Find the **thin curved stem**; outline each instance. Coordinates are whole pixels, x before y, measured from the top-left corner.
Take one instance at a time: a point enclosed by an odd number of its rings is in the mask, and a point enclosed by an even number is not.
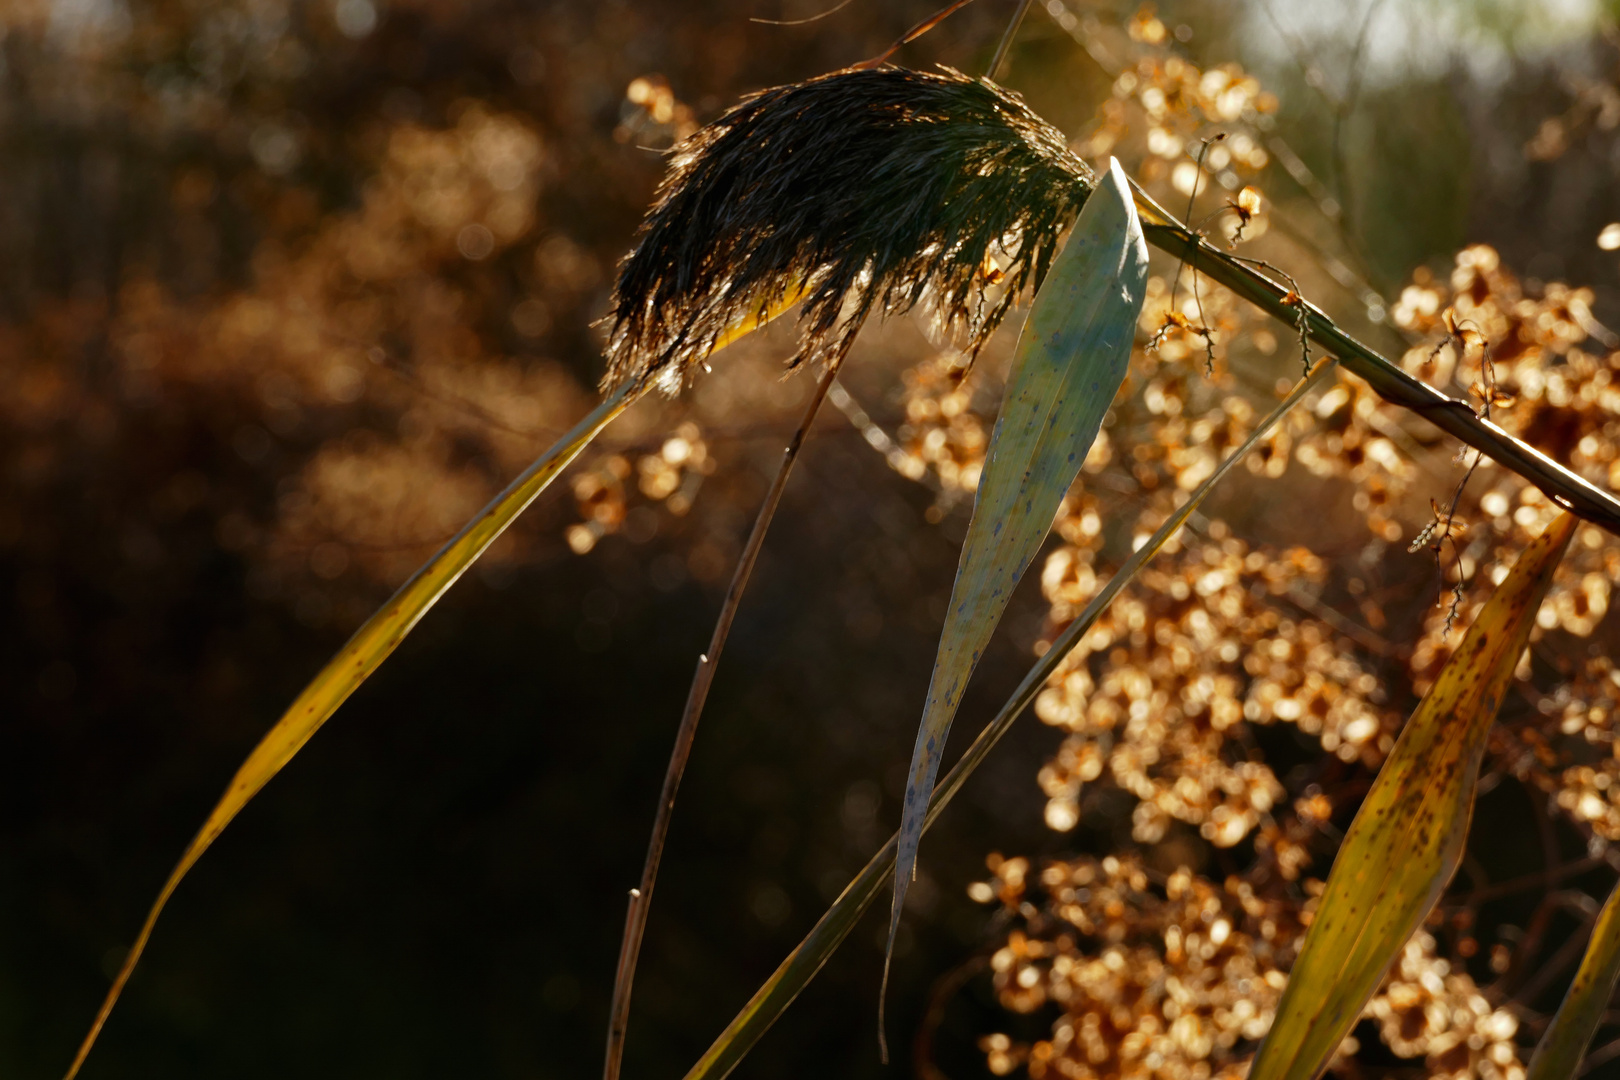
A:
[[[994,80],[1006,56],[1030,5],[1030,0],[1019,0],[1019,5],[1006,28],[995,53],[985,72],[987,78]]]
[[[604,1080],[617,1080],[621,1068],[634,977],[653,892],[672,817],[676,797],[718,663],[774,514],[779,504],[796,459],[837,374],[841,357],[833,359],[818,383],[802,419],[785,450],[777,472],[761,506],[722,603],[707,651],[700,655],[667,768],[639,887],[631,890],[610,1012]]]

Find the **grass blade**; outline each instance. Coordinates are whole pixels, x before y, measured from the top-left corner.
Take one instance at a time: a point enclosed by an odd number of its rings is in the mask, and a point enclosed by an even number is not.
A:
[[[1617,884],[1599,915],[1582,961],[1572,984],[1551,1023],[1538,1045],[1529,1065],[1526,1080],[1568,1080],[1576,1076],[1591,1039],[1603,1021],[1620,974],[1620,884]]]
[[[1565,512],[1529,545],[1493,594],[1400,735],[1349,830],[1334,863],[1270,1029],[1250,1069],[1249,1080],[1312,1080],[1320,1076],[1402,947],[1423,920],[1458,866],[1469,826],[1478,770],[1491,726],[1527,641],[1538,609],[1578,520]]]
[[[598,406],[503,490],[353,634],[344,647],[314,678],[249,755],[164,884],[65,1077],[70,1080],[77,1074],[142,954],[157,920],[181,880],[245,805],[289,762],[342,703],[381,665],[432,606],[502,532],[597,435],[639,395],[639,389],[628,382],[610,393]]]
[[[923,826],[927,830],[1025,708],[1030,705],[1069,652],[1149,560],[1176,534],[1206,497],[1257,444],[1312,391],[1321,387],[1335,367],[1334,360],[1322,361],[1189,496],[1186,502],[1134,553],[1024,677],[1015,692],[934,790]],[[728,1074],[811,980],[848,935],[888,881],[895,865],[899,837],[897,833],[878,851],[817,922],[806,937],[779,966],[688,1073],[685,1080],[720,1080]]]
[[[889,939],[891,952],[907,888],[912,878],[925,815],[947,735],[964,689],[1018,582],[1049,531],[1059,503],[1075,479],[1127,369],[1136,324],[1144,298],[1148,254],[1125,173],[1115,160],[1087,201],[1037,297],[1019,339],[1004,401],[995,427],[957,573],[913,756],[905,797]]]

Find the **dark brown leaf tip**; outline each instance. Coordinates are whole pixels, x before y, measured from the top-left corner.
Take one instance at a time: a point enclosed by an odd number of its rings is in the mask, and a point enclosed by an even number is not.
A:
[[[960,334],[969,356],[976,354],[1026,287],[1038,287],[1054,256],[1060,232],[1074,220],[1092,188],[1091,170],[1067,148],[1063,135],[998,85],[948,69],[935,73],[884,67],[833,73],[810,81],[767,90],[748,98],[678,147],[633,251],[622,262],[613,300],[605,387],[653,380],[674,392],[726,331],[802,288],[802,346],[791,362],[842,359],[868,314],[900,314],[925,303],[945,330]]]

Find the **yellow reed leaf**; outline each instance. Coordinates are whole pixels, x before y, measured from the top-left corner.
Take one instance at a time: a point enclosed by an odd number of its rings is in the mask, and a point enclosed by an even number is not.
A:
[[[1490,729],[1524,650],[1539,607],[1578,520],[1566,512],[1530,544],[1492,596],[1405,727],[1356,816],[1336,858],[1270,1029],[1256,1056],[1248,1080],[1314,1080],[1321,1075],[1404,945],[1431,909],[1460,862],[1469,825],[1479,768]]]

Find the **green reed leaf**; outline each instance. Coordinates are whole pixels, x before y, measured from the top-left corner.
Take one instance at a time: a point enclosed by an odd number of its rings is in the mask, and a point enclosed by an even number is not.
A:
[[[1086,202],[1068,240],[1039,291],[1019,339],[1001,411],[991,439],[972,518],[962,552],[912,760],[901,824],[889,941],[891,955],[907,888],[912,880],[924,820],[947,735],[965,687],[1016,586],[1049,532],[1057,507],[1075,479],[1126,372],[1145,292],[1147,251],[1128,180],[1115,160]]]

